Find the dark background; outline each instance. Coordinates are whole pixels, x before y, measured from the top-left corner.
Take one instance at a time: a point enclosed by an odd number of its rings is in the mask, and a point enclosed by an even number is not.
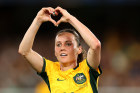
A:
[[[71,14],[81,21],[84,24],[95,34],[102,44],[102,54],[101,65],[103,72],[100,79],[99,86],[102,87],[108,86],[119,87],[139,87],[140,85],[140,42],[140,1],[136,0],[29,0],[1,0],[0,3],[0,74],[1,72],[0,79],[0,88],[19,88],[23,87],[27,88],[29,87],[33,88],[41,81],[40,77],[36,75],[36,73],[30,66],[24,58],[18,54],[18,48],[21,41],[25,33],[35,17],[37,13],[42,7],[46,7],[50,6],[54,8],[60,6],[65,9]],[[72,26],[67,23],[60,23],[59,27],[55,27],[51,22],[47,22],[42,24],[37,34],[33,48],[36,51],[43,56],[44,56],[51,60],[56,61],[56,59],[54,56],[54,43],[55,33],[60,30],[64,28],[72,28]],[[88,49],[87,45],[83,44],[86,49]]]

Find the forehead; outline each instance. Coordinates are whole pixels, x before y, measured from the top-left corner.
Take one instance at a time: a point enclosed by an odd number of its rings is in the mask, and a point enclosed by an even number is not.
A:
[[[75,40],[75,36],[71,33],[65,32],[58,34],[55,39],[56,43],[58,41],[64,42],[62,41],[74,41]]]

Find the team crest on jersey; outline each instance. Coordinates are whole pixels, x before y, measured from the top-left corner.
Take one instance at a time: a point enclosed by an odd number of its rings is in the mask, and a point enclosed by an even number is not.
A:
[[[84,84],[82,83],[86,82],[86,78],[84,74],[82,73],[77,73],[73,78],[76,83],[79,84]]]

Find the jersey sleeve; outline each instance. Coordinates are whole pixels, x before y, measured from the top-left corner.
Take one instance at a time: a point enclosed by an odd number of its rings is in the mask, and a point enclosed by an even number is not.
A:
[[[43,57],[43,65],[41,73],[36,73],[40,76],[41,76],[48,86],[48,87],[50,91],[50,85],[48,77],[51,72],[51,70],[53,66],[54,62],[51,61],[46,59]]]
[[[90,82],[93,92],[94,93],[98,93],[98,85],[99,77],[102,73],[102,71],[100,67],[100,64],[97,69],[92,68],[89,64],[86,58],[86,63],[85,61],[86,67],[87,67],[89,72]]]
[[[96,78],[102,74],[102,69],[101,71],[100,64],[97,69],[92,68],[89,64],[86,58],[86,62],[89,68],[90,75],[91,73],[94,77],[95,78]]]
[[[50,70],[53,65],[53,62],[49,60],[47,60],[47,59],[43,57],[43,65],[41,73],[39,73],[37,72],[38,75],[40,75],[45,72],[48,73],[46,72],[50,72],[47,70]]]

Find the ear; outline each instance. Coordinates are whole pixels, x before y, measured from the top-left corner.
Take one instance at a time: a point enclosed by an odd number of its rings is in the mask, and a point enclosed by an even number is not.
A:
[[[82,46],[79,46],[78,49],[78,54],[81,54],[82,52]]]

